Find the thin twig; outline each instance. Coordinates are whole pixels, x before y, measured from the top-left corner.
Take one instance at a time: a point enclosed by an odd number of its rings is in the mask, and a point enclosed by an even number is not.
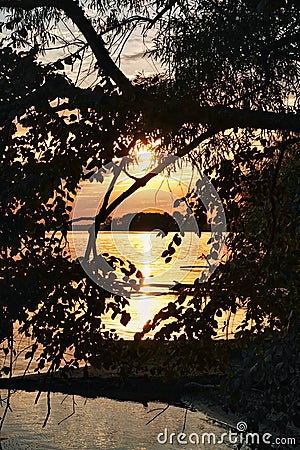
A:
[[[74,395],[72,395],[72,413],[71,413],[66,417],[60,421],[58,422],[58,426],[59,425],[63,422],[70,418],[71,417],[75,414],[75,406],[76,404]]]
[[[166,6],[151,20],[151,26],[152,26],[163,17],[164,14],[170,10],[176,5],[177,1],[178,0],[170,0]]]
[[[10,406],[11,394],[12,390],[11,389],[11,382],[13,371],[13,339],[14,333],[13,328],[13,324],[11,321],[11,326],[9,342],[10,354],[9,378],[9,383],[7,392],[8,392],[5,409],[0,423],[0,431],[1,431],[7,414],[10,409],[11,412],[11,404]]]
[[[160,408],[162,407],[158,408],[155,408],[147,411],[146,414],[150,414],[157,411],[161,411],[165,408]]]
[[[182,431],[183,432],[185,431],[187,418],[188,408],[185,409],[184,419]]]
[[[69,394],[65,395],[65,396],[61,402],[61,406],[69,396]]]
[[[150,424],[152,422],[167,410],[170,406],[170,404],[169,404],[164,408],[149,421],[146,424],[146,426]]]
[[[128,177],[136,181],[140,179],[139,178],[132,175],[124,168],[123,171]]]
[[[44,378],[43,382],[43,386],[44,388],[47,379],[52,368],[52,364],[47,371]],[[41,395],[42,391],[42,389],[40,389],[36,396],[34,404],[37,404]]]
[[[85,51],[86,50],[84,47],[83,52],[82,57],[81,57],[79,66],[75,82],[75,86],[77,85],[81,72],[82,67],[84,59]]]
[[[51,367],[50,378],[50,380],[47,393],[47,413],[42,427],[43,429],[46,425],[49,419],[51,411],[51,385],[53,377],[53,364]]]

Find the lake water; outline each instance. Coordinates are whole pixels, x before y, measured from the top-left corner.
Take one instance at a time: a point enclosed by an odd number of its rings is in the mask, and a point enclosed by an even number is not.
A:
[[[104,398],[86,399],[76,396],[75,414],[61,423],[60,422],[72,413],[72,396],[67,397],[61,394],[52,394],[51,399],[52,410],[49,421],[44,429],[42,425],[46,414],[46,399],[43,393],[37,405],[34,405],[35,393],[17,392],[12,399],[12,412],[8,414],[1,436],[0,449],[5,450],[133,450],[155,450],[159,449],[168,450],[182,448],[188,450],[209,449],[213,448],[222,449],[234,448],[234,446],[225,443],[214,445],[205,443],[204,445],[180,445],[176,442],[163,444],[158,443],[157,438],[158,434],[168,430],[168,438],[171,433],[179,434],[183,429],[185,409],[171,406],[160,416],[147,426],[146,423],[160,411],[151,411],[152,409],[165,408],[166,404],[154,403],[149,404],[147,409],[141,404],[130,402],[121,402]],[[188,411],[185,432],[189,437],[191,433],[196,433],[202,440],[202,433],[216,433],[216,440],[227,430],[211,422],[202,412],[194,412]],[[161,442],[165,441],[162,435]]]
[[[130,304],[128,309],[132,318],[126,327],[121,324],[118,317],[114,320],[111,319],[111,313],[104,315],[102,319],[107,329],[116,329],[119,336],[125,339],[133,339],[136,332],[141,330],[144,324],[154,316],[160,309],[176,299],[177,294],[170,291],[170,287],[174,286],[175,282],[192,283],[201,274],[201,269],[197,268],[187,269],[186,267],[207,265],[203,255],[207,255],[209,246],[206,244],[210,237],[210,233],[202,233],[200,238],[192,233],[186,233],[182,243],[173,256],[171,263],[165,264],[161,254],[173,237],[174,233],[170,233],[166,238],[157,237],[157,232],[143,233],[139,232],[121,233],[100,232],[97,239],[97,252],[106,253],[129,260],[134,263],[144,276],[143,284],[139,292],[132,292],[129,300]],[[69,234],[70,250],[73,257],[80,257],[84,255],[88,239],[88,231],[76,231]],[[28,361],[21,357],[15,362],[15,373],[20,375],[24,372]],[[17,345],[18,351],[30,345],[30,340],[22,335],[18,340]],[[220,324],[219,337],[226,336],[221,327],[226,317],[220,317]],[[154,333],[150,332],[147,336],[152,337]]]
[[[157,237],[157,233],[118,233],[100,232],[97,241],[98,252],[107,253],[131,260],[144,275],[143,284],[139,292],[131,292],[129,311],[132,318],[126,327],[121,324],[118,317],[114,320],[111,319],[111,313],[104,315],[102,319],[107,329],[116,329],[119,336],[125,339],[133,339],[136,332],[140,331],[145,323],[152,318],[160,309],[176,299],[177,293],[170,292],[170,287],[174,286],[174,282],[193,283],[201,272],[200,268],[187,269],[186,266],[204,266],[206,262],[204,256],[209,252],[207,242],[210,237],[210,233],[202,233],[200,240],[195,234],[187,233],[180,248],[174,255],[174,261],[166,265],[160,255],[172,238],[172,233],[164,239]],[[88,238],[88,232],[79,231],[74,233],[73,238],[70,234],[70,247],[71,253],[75,258],[74,239],[76,239],[76,245],[77,257],[84,254]],[[231,315],[227,337],[233,338],[236,327],[244,317],[244,310],[239,310],[236,315]],[[22,375],[28,363],[22,355],[15,361],[14,370],[15,375]],[[31,344],[30,340],[23,335],[18,338],[16,348],[18,353]],[[225,312],[222,317],[218,317],[219,328],[217,338],[225,338],[224,321],[228,319]],[[152,337],[155,332],[150,332],[147,336]],[[35,364],[29,370],[30,374]]]
[[[165,264],[161,254],[171,240],[174,233],[170,233],[166,238],[158,237],[156,232],[145,233],[137,232],[121,233],[100,232],[97,239],[97,248],[98,252],[110,254],[132,262],[142,273],[144,277],[143,284],[139,292],[131,292],[130,307],[131,320],[125,328],[116,320],[112,321],[109,315],[105,316],[104,321],[109,328],[116,328],[120,336],[128,339],[132,339],[136,331],[140,331],[144,324],[150,319],[164,306],[175,299],[174,293],[170,293],[170,287],[174,286],[174,281],[192,283],[199,274],[199,270],[195,271],[182,268],[184,266],[193,266],[197,261],[197,257],[207,253],[207,243],[210,233],[203,233],[200,239],[194,233],[187,233],[180,247],[175,254],[171,263]],[[84,256],[88,238],[88,232],[74,232],[73,240],[77,256]],[[72,254],[75,249],[72,245]],[[199,259],[197,265],[201,265]]]
[[[208,267],[205,258],[209,252],[210,245],[208,243],[212,233],[206,232],[202,233],[200,239],[195,233],[186,233],[181,243],[169,264],[165,264],[161,254],[165,250],[175,233],[170,233],[164,238],[157,236],[157,232],[141,232],[119,233],[100,232],[97,239],[97,252],[108,253],[132,261],[145,277],[140,291],[131,294],[130,303],[131,320],[125,328],[116,320],[112,321],[110,315],[104,316],[104,322],[108,328],[115,328],[120,336],[127,339],[133,339],[134,334],[142,329],[143,325],[149,320],[163,307],[175,300],[176,296],[170,289],[177,282],[192,284],[202,273],[203,267]],[[74,255],[74,245],[78,256],[84,256],[88,238],[88,231],[75,231],[71,240],[71,250]],[[229,336],[232,336],[236,326],[241,321],[242,311],[237,318],[232,318],[229,330]],[[223,315],[219,320],[220,327],[218,337],[225,337],[225,333],[222,329],[227,316]]]

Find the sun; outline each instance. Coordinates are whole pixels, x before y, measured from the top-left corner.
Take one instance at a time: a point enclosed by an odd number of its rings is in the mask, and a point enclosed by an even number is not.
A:
[[[138,163],[141,170],[145,170],[150,168],[153,162],[154,157],[153,153],[149,152],[142,153],[138,155]]]
[[[142,172],[146,171],[152,167],[154,162],[154,157],[155,157],[154,153],[150,150],[148,146],[144,144],[139,144],[139,145],[135,147],[132,155],[137,159],[137,165],[138,169]]]

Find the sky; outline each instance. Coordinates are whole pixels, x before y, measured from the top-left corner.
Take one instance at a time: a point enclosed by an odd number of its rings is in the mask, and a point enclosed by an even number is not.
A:
[[[175,170],[170,173],[164,172],[158,175],[149,182],[145,187],[138,190],[117,207],[112,217],[121,217],[128,213],[136,213],[151,209],[158,210],[162,213],[167,212],[173,216],[174,211],[185,212],[186,208],[184,205],[174,206],[174,202],[178,199],[183,197],[194,185],[198,178],[197,176],[192,177],[192,172],[190,167],[187,165],[180,169]],[[73,218],[77,219],[81,217],[94,217],[97,213],[112,178],[112,174],[107,174],[101,183],[94,180],[88,180],[82,187],[77,197],[75,207],[73,213]],[[126,172],[135,177],[140,177],[146,174],[153,166],[153,155],[149,152],[139,154],[137,164],[130,165]],[[119,178],[110,199],[112,201],[129,188],[135,182],[124,173],[122,173]],[[87,224],[87,220],[82,220],[80,224]]]

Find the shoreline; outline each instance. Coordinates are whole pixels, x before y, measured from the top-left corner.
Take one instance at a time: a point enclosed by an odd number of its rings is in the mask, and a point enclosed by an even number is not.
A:
[[[225,400],[225,395],[220,387],[226,367],[232,362],[232,352],[241,344],[234,340],[225,341],[220,340],[203,343],[183,341],[163,342],[147,341],[115,341],[111,343],[103,343],[103,349],[99,348],[99,356],[90,357],[88,366],[64,370],[63,368],[50,375],[45,372],[0,378],[0,389],[10,389],[20,391],[62,393],[68,395],[76,395],[88,398],[104,397],[120,401],[130,401],[140,403],[146,406],[148,402],[160,402],[184,408],[200,410],[214,419],[226,423],[237,423],[231,415],[222,410]],[[170,367],[166,370],[165,364],[167,360]]]
[[[47,374],[33,374],[0,379],[0,389],[10,389],[16,391],[61,393],[68,395],[75,395],[87,398],[95,398],[102,397],[122,402],[126,401],[140,403],[147,408],[149,402],[159,402],[168,404],[176,407],[185,408],[191,411],[200,411],[206,415],[208,419],[226,428],[234,428],[240,418],[230,413],[226,413],[222,408],[223,402],[223,397],[220,387],[221,375],[205,375],[166,380],[159,378],[149,378],[145,376],[134,376],[123,378],[116,376],[85,376],[86,372],[82,367],[74,371],[74,375],[64,379],[59,372],[54,373],[51,382]]]
[[[86,376],[86,371],[83,367],[73,371],[73,375],[67,378],[62,376],[60,372],[55,372],[50,380],[46,373],[36,374],[31,374],[0,379],[0,389],[23,390],[29,392],[35,391],[48,392],[58,392],[66,394],[77,395],[90,398],[105,397],[123,401],[134,401],[143,403],[153,401],[159,401],[173,403],[183,404],[183,398],[191,393],[190,385],[197,388],[197,396],[201,396],[201,389],[205,390],[214,391],[214,397],[218,397],[220,394],[219,390],[220,376],[216,375],[206,376],[184,377],[176,379],[165,380],[159,377],[137,376],[129,376],[123,377],[115,375],[106,376],[92,375]],[[90,365],[87,369],[91,370]]]
[[[48,374],[29,374],[25,376],[17,376],[10,379],[6,378],[0,379],[0,389],[10,389],[14,391],[55,393],[78,396],[85,398],[105,398],[121,402],[131,402],[138,403],[147,408],[150,403],[163,403],[167,405],[184,409],[191,412],[201,412],[207,421],[227,431],[232,430],[237,433],[237,424],[245,419],[242,413],[235,413],[222,409],[225,402],[225,396],[221,387],[221,383],[224,376],[220,374],[208,374],[196,376],[167,379],[161,377],[135,376],[122,377],[113,375],[109,376],[87,375],[86,368],[80,368],[74,370],[70,378],[64,378],[60,372],[54,372],[51,382]],[[300,437],[298,431],[293,427],[289,427],[289,432],[299,443]],[[276,436],[278,436],[278,431],[267,427],[271,425],[263,421],[260,425]],[[253,408],[259,406],[259,398],[253,398]],[[89,369],[94,370],[90,365]]]

